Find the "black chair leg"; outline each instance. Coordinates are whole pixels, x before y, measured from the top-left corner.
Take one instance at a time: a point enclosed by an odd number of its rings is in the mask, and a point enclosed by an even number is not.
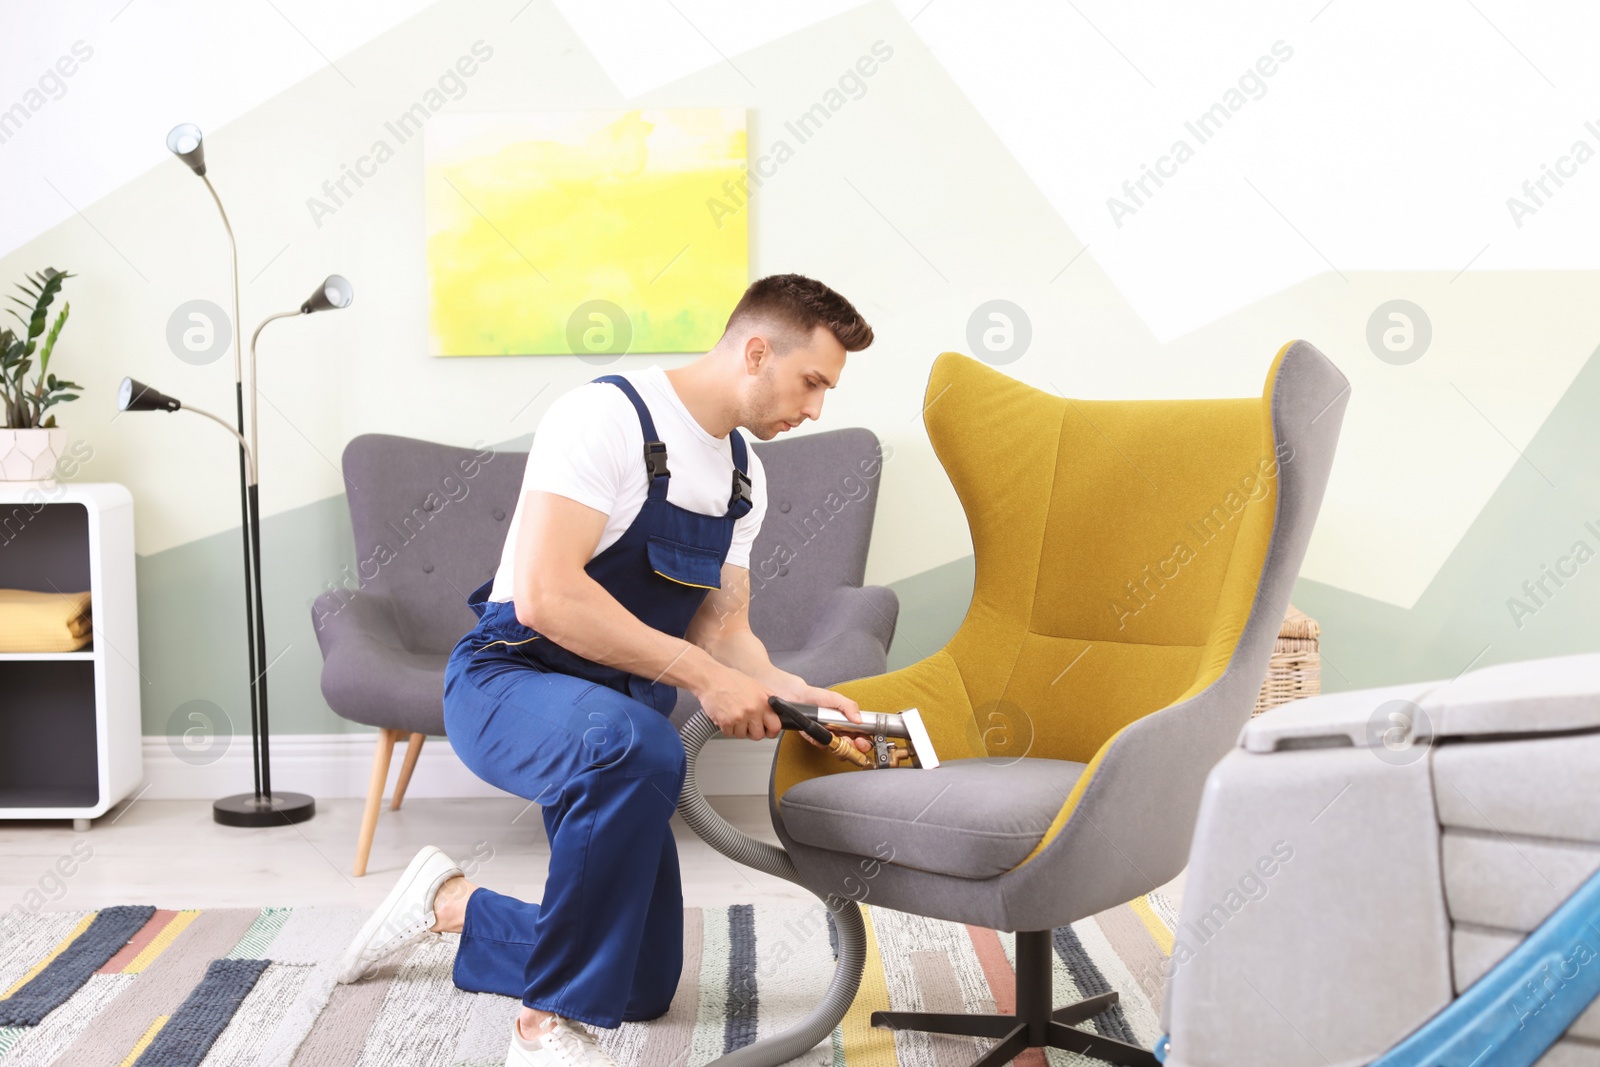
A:
[[[1119,995],[1115,990],[1108,993],[1088,998],[1082,1001],[1056,1009],[1051,1014],[1051,1021],[1069,1026],[1085,1021],[1118,1003]]]
[[[1117,992],[1110,992],[1052,1010],[1050,1006],[1053,955],[1052,931],[1020,931],[1016,934],[1017,984],[1017,1011],[1016,1015],[886,1011],[872,1012],[871,1026],[1000,1039],[969,1067],[999,1067],[1030,1047],[1053,1047],[1093,1056],[1118,1067],[1157,1067],[1159,1062],[1151,1051],[1077,1028],[1071,1024],[1087,1021],[1119,1002]]]
[[[1121,1067],[1159,1067],[1160,1063],[1151,1051],[1110,1038],[1080,1030],[1053,1020],[1050,1025],[1049,1046],[1092,1056]]]
[[[945,1034],[999,1038],[1005,1037],[1020,1026],[1016,1015],[996,1014],[957,1014],[899,1011],[875,1011],[869,1016],[872,1027],[914,1030]]]
[[[970,1066],[972,1067],[997,1067],[1010,1061],[1029,1047],[1029,1043],[1025,1026],[1017,1025],[1009,1035],[1000,1041]]]

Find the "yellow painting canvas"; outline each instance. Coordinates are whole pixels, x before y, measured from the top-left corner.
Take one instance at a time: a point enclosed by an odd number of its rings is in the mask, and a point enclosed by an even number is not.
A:
[[[594,112],[437,115],[425,126],[425,213],[431,355],[447,356],[704,352],[714,345],[749,280],[747,211],[726,209],[733,189],[742,205],[747,147],[744,110],[704,108]]]

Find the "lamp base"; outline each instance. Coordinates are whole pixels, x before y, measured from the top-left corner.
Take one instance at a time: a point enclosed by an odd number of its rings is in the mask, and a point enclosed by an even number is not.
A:
[[[262,828],[302,822],[311,818],[315,811],[315,800],[309,795],[293,792],[275,792],[269,797],[258,798],[254,793],[237,794],[216,800],[213,805],[213,816],[216,823],[224,825],[249,828]]]

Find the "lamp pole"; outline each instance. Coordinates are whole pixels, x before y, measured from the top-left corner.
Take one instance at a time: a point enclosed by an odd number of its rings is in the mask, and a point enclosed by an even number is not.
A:
[[[255,797],[243,794],[221,798],[213,804],[214,820],[228,825],[254,827],[304,821],[314,815],[314,798],[298,792],[274,792],[271,783],[270,752],[270,725],[264,616],[264,587],[261,575],[259,469],[258,460],[252,467],[245,487],[250,521],[251,577],[255,587],[253,630],[256,660],[264,666],[251,682],[258,704],[261,785]],[[354,297],[350,283],[339,275],[330,275],[297,310],[269,315],[252,334],[248,380],[250,402],[250,453],[259,458],[256,410],[257,382],[257,341],[267,324],[277,319],[348,306]]]
[[[267,664],[264,633],[264,611],[261,594],[263,587],[261,575],[258,478],[252,478],[247,487],[252,528],[250,541],[253,555],[251,562],[255,584],[258,591],[254,606],[255,616],[253,631],[257,658],[263,664]],[[270,768],[270,737],[266,670],[264,666],[258,678],[252,683],[258,690],[260,724],[261,774],[261,789],[269,799],[272,795]],[[256,414],[256,342],[266,323],[298,312],[275,314],[262,322],[253,333],[250,354],[250,434],[252,451],[257,451]]]
[[[267,317],[252,334],[249,375],[251,451],[259,456],[256,434],[257,358],[257,341],[269,322],[322,310],[338,309],[349,306],[353,298],[353,290],[348,281],[339,275],[330,275],[314,293],[294,311],[276,313]],[[311,817],[313,799],[302,794],[273,794],[271,788],[269,711],[266,672],[263,667],[259,683],[260,747],[262,756],[262,788],[275,813],[294,815],[304,806],[305,814],[289,822]],[[251,539],[253,554],[252,566],[256,588],[254,631],[259,661],[266,664],[260,549],[258,477],[251,477],[247,490],[253,527]]]

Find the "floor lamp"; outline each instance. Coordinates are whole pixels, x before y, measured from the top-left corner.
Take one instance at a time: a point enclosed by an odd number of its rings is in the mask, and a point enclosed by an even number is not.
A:
[[[254,791],[220,798],[212,804],[214,821],[228,826],[263,827],[306,821],[315,813],[314,799],[304,793],[274,792],[271,785],[270,744],[260,554],[260,537],[256,418],[256,377],[255,342],[265,324],[276,318],[348,306],[354,295],[348,282],[337,274],[329,277],[298,311],[271,315],[253,334],[249,377],[250,415],[246,439],[236,243],[222,203],[206,174],[202,134],[194,124],[181,124],[169,132],[166,146],[203,180],[218,208],[231,246],[235,373],[236,427],[207,411],[189,408],[229,429],[239,444],[240,503],[243,551]],[[124,379],[119,396],[120,410],[178,410],[183,404],[130,378]]]

